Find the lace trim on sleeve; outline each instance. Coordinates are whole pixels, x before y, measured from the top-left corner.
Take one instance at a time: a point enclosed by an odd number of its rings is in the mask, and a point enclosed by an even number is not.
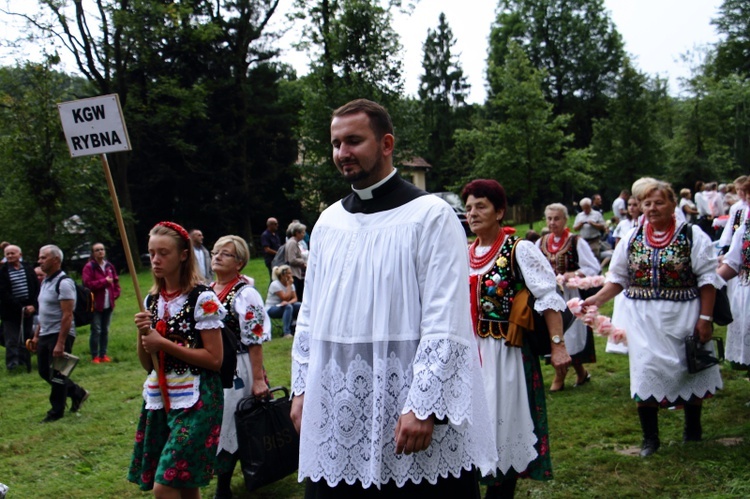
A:
[[[535,299],[534,309],[540,313],[548,309],[563,311],[567,306],[563,298],[558,294],[555,276],[549,263],[539,248],[531,242],[521,241],[517,244],[515,256],[527,287]]]
[[[309,332],[297,330],[292,348],[291,379],[291,384],[293,395],[300,395],[304,393],[306,389],[306,381],[307,377],[310,353],[309,348]]]
[[[453,424],[459,425],[466,421],[472,423],[472,391],[478,388],[471,385],[472,376],[469,346],[446,339],[423,339],[420,343],[413,364],[413,380],[402,411],[402,415],[412,410],[419,419],[425,419],[434,414],[437,419],[448,417]]]

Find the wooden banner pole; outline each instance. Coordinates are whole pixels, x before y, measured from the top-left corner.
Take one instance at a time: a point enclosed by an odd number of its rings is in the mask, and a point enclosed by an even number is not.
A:
[[[113,206],[113,208],[120,234],[121,239],[127,262],[128,270],[131,275],[138,305],[140,311],[145,312],[143,300],[133,259],[117,195],[106,155],[101,153],[101,161]],[[151,353],[151,357],[154,369],[158,371],[158,359],[155,353]]]

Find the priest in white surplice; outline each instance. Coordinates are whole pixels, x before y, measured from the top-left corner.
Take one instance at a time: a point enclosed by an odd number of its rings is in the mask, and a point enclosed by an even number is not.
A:
[[[377,104],[360,98],[334,111],[330,130],[334,162],[354,191],[322,213],[312,232],[304,301],[298,320],[292,355],[292,418],[300,432],[299,480],[308,478],[305,498],[358,497],[425,497],[428,492],[466,499],[480,496],[473,469],[489,472],[497,459],[479,367],[478,348],[472,332],[468,293],[468,259],[465,235],[450,205],[402,180],[391,163],[395,140],[388,112]]]

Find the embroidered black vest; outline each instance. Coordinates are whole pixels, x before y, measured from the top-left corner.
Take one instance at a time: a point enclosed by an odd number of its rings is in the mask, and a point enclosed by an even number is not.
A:
[[[222,303],[225,307],[227,312],[223,321],[225,327],[235,336],[237,345],[237,353],[246,353],[248,348],[241,343],[240,324],[239,319],[234,310],[233,304],[237,294],[248,283],[242,280],[240,280],[234,285],[232,289],[227,295]]]
[[[744,225],[744,234],[742,238],[742,257],[738,275],[738,282],[742,285],[750,285],[750,216],[749,216]]]
[[[504,337],[513,300],[516,293],[525,287],[523,281],[516,279],[512,272],[511,257],[513,246],[519,237],[513,236],[508,236],[499,251],[493,266],[484,274],[480,276],[478,297],[479,317],[477,335],[484,338],[489,337],[500,339]]]
[[[578,236],[574,235],[569,236],[562,248],[556,253],[549,253],[547,246],[547,242],[550,237],[555,237],[551,233],[543,236],[540,243],[540,249],[550,263],[556,275],[563,274],[567,272],[579,270],[577,246]]]
[[[687,301],[695,299],[699,294],[696,277],[692,270],[690,258],[691,248],[691,239],[688,235],[687,231],[692,229],[684,223],[677,235],[665,248],[659,249],[648,246],[645,241],[646,237],[642,225],[636,232],[629,243],[628,264],[629,286],[624,292],[629,298],[646,300],[659,299],[674,301]]]
[[[737,209],[735,213],[734,219],[732,221],[732,225],[733,233],[737,231],[740,228],[741,224],[742,217],[744,210],[745,209]]]
[[[194,310],[199,296],[202,292],[210,290],[208,286],[198,284],[190,292],[186,301],[178,313],[166,320],[167,330],[165,337],[176,343],[189,348],[203,348],[200,331],[196,329]],[[177,374],[185,374],[188,370],[195,375],[201,374],[207,370],[189,364],[180,359],[174,357],[165,352],[165,364],[164,369],[165,373],[173,372]],[[152,327],[156,328],[156,324],[161,318],[157,315],[158,305],[157,295],[148,295],[147,300],[147,307],[152,316]]]

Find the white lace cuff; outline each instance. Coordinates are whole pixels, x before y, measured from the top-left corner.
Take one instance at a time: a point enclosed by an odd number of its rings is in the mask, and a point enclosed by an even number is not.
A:
[[[309,348],[309,332],[298,330],[295,335],[292,351],[291,376],[291,386],[293,395],[300,395],[305,393],[310,353]]]
[[[403,415],[412,410],[418,418],[423,420],[434,414],[437,419],[449,418],[452,424],[459,425],[466,421],[471,423],[472,405],[472,390],[478,388],[471,385],[472,378],[469,346],[446,339],[424,340],[420,342],[413,364],[413,380],[402,411]]]
[[[567,308],[565,301],[557,292],[550,292],[541,297],[535,297],[534,310],[541,313],[549,309],[561,312]]]

